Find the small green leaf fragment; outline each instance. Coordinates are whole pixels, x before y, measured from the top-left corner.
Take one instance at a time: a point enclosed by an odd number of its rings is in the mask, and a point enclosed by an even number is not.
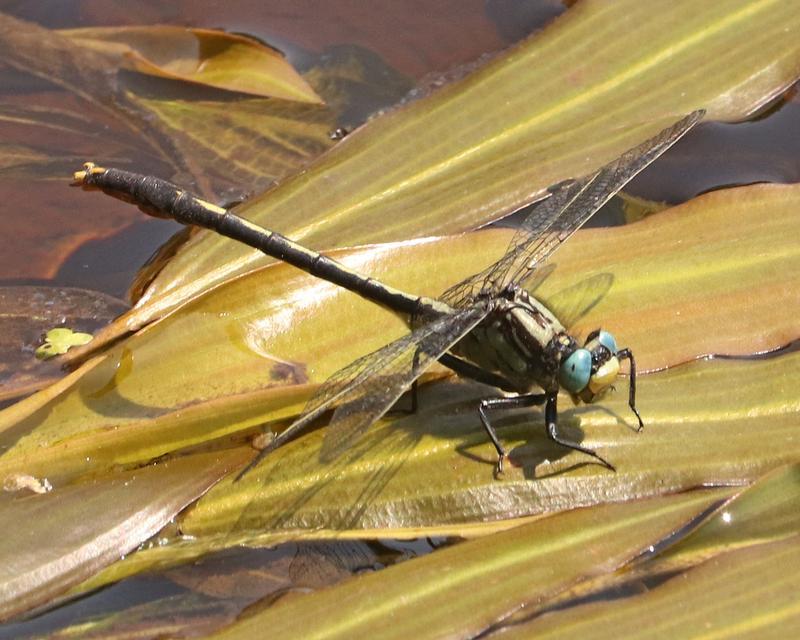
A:
[[[71,347],[84,345],[91,341],[93,337],[90,333],[74,332],[70,328],[61,327],[49,330],[46,334],[44,343],[36,349],[35,356],[39,359],[45,360],[66,353]]]

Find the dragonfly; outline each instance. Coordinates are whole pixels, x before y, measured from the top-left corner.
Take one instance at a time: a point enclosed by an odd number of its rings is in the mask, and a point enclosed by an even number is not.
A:
[[[545,261],[606,202],[702,119],[704,110],[696,110],[589,175],[550,187],[547,199],[537,202],[513,235],[506,251],[495,263],[451,287],[437,298],[408,294],[355,271],[276,232],[261,227],[157,177],[87,163],[73,175],[73,184],[103,192],[138,205],[145,213],[203,227],[243,243],[410,318],[411,332],[342,368],[321,385],[295,421],[277,436],[236,476],[239,480],[274,450],[299,435],[326,412],[333,411],[320,452],[321,461],[332,461],[384,415],[433,363],[438,361],[459,375],[502,390],[506,394],[479,401],[478,416],[497,453],[494,476],[502,476],[507,453],[491,421],[490,411],[543,405],[547,437],[560,446],[583,453],[614,472],[615,467],[595,450],[564,438],[558,431],[558,393],[563,388],[575,402],[591,402],[603,395],[617,379],[623,361],[628,361],[629,379],[628,403],[641,431],[644,425],[636,404],[636,364],[630,348],[618,348],[614,335],[600,328],[589,333],[582,345],[569,333],[553,313],[525,289]]]

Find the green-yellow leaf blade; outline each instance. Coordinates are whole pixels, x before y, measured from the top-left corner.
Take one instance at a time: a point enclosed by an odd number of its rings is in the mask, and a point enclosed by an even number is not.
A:
[[[525,625],[511,627],[496,637],[509,638],[570,638],[617,639],[621,637],[632,639],[673,639],[722,640],[733,638],[783,639],[793,637],[800,623],[800,606],[797,595],[800,584],[800,573],[794,570],[800,562],[800,538],[796,537],[789,540],[744,549],[724,554],[651,590],[625,600],[599,602],[545,615]]]
[[[670,534],[701,511],[712,497],[701,494],[575,511],[465,543],[375,573],[362,575],[329,589],[279,602],[269,609],[245,619],[213,637],[228,640],[253,637],[257,629],[269,629],[271,638],[344,638],[473,637],[518,607],[520,602],[535,601],[566,588],[581,577],[612,571],[653,543]]]
[[[53,474],[65,479],[87,471],[83,460],[89,456],[96,471],[115,465],[141,462],[178,449],[296,415],[314,387],[339,368],[407,331],[404,320],[333,286],[279,264],[230,282],[134,337],[46,391],[0,413],[0,429],[15,436],[0,463],[0,473],[31,472]],[[613,286],[581,323],[581,334],[599,325],[614,332],[621,344],[632,347],[643,369],[674,365],[710,351],[744,354],[776,347],[796,337],[798,248],[794,240],[800,191],[797,186],[755,186],[707,196],[625,228],[587,231],[574,236],[556,255],[557,269],[541,288],[545,298],[587,276],[612,272]],[[669,383],[641,382],[640,408],[647,421],[678,422],[682,411],[712,427],[717,415],[692,404],[693,396],[712,398],[723,415],[735,406],[731,419],[747,420],[743,397],[756,406],[784,407],[791,387],[774,382],[792,374],[792,358],[775,363],[699,365],[674,373]],[[501,254],[510,234],[504,230],[462,237],[364,249],[345,257],[351,266],[405,290],[434,295]],[[624,442],[623,450],[651,442],[649,430],[639,438],[615,427],[599,413],[584,409],[574,416],[593,415],[609,447]],[[467,429],[476,443],[487,443],[470,409],[456,430]],[[679,405],[665,406],[655,412],[661,392],[671,399],[677,387],[690,394]],[[614,398],[599,404],[627,417],[623,387]],[[434,432],[441,417],[420,416],[414,429]],[[768,411],[765,417],[790,422],[794,405],[789,404],[782,417]],[[718,268],[709,270],[708,256],[721,257]],[[481,468],[474,477],[479,484],[487,480]],[[744,230],[746,242],[728,229]],[[442,403],[460,402],[456,393]],[[648,255],[636,254],[639,247],[647,247]],[[651,400],[647,398],[649,383],[654,385]],[[706,377],[706,369],[720,373]]]
[[[370,121],[303,172],[238,208],[238,212],[315,248],[327,248],[458,231],[477,226],[536,199],[547,185],[590,172],[697,107],[708,108],[707,120],[741,120],[791,83],[800,72],[800,15],[790,4],[772,0],[725,0],[701,4],[688,0],[654,5],[633,0],[580,2],[550,26],[457,83]],[[123,331],[137,328],[202,289],[266,261],[260,254],[209,235],[188,247],[162,274],[139,309],[128,316]]]

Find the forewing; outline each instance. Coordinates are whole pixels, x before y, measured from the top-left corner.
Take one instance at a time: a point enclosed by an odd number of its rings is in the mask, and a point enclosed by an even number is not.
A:
[[[498,293],[511,283],[517,283],[526,278],[562,243],[588,220],[593,214],[637,174],[656,159],[679,139],[702,118],[705,112],[698,109],[650,139],[626,152],[594,173],[579,179],[567,181],[550,188],[551,196],[535,206],[513,237],[506,252],[498,261],[481,272],[453,286],[441,296],[441,300],[456,308],[468,306],[479,294]]]
[[[491,294],[500,291],[505,281],[505,276],[531,243],[548,229],[559,216],[564,214],[569,203],[580,186],[575,180],[569,180],[549,188],[550,195],[535,205],[531,212],[513,236],[503,256],[490,266],[449,288],[440,296],[440,300],[455,308],[469,306],[480,293]]]
[[[262,460],[267,454],[298,435],[310,424],[329,409],[338,404],[327,430],[321,454],[323,462],[335,458],[351,442],[386,412],[419,375],[487,315],[488,307],[474,307],[450,315],[446,315],[416,328],[410,333],[381,348],[358,359],[331,376],[308,402],[299,418],[278,436],[239,474],[240,478]]]
[[[537,299],[545,305],[565,327],[569,329],[599,303],[610,290],[615,278],[611,273],[600,273],[582,279],[570,286],[546,296],[536,295]],[[526,284],[521,284],[527,291],[531,291]]]
[[[327,428],[320,459],[326,462],[333,460],[349,447],[366,429],[387,412],[420,375],[487,315],[489,307],[474,307],[453,315],[443,317],[419,327],[409,334],[373,353],[368,375],[361,375],[337,398],[339,403]]]

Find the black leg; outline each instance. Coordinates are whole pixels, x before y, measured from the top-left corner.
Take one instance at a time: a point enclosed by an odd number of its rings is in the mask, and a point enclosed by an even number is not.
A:
[[[500,442],[495,430],[492,426],[488,419],[487,410],[500,408],[505,409],[527,407],[544,403],[547,397],[545,394],[529,394],[506,398],[495,398],[485,399],[480,402],[479,409],[480,420],[496,449],[498,456],[498,460],[496,464],[494,473],[495,477],[500,476],[503,472],[504,461],[507,455],[505,450]]]
[[[562,439],[558,433],[557,420],[557,394],[553,393],[547,395],[545,411],[545,417],[548,437],[558,444],[563,446],[583,453],[593,457],[610,470],[616,471],[615,467],[594,451],[572,442]]]
[[[519,391],[511,382],[499,375],[485,370],[477,366],[470,362],[449,354],[444,354],[439,358],[439,362],[460,375],[503,390],[516,393]]]
[[[630,367],[629,402],[629,406],[638,419],[638,426],[637,431],[641,431],[644,426],[642,419],[636,407],[635,399],[636,389],[636,367],[634,357],[630,349],[626,348],[617,352],[616,357],[620,360],[628,359],[630,363]]]
[[[409,413],[414,414],[417,412],[419,404],[418,391],[418,378],[415,378],[411,386],[411,407]],[[415,351],[412,364],[412,371],[416,371],[419,364],[419,355],[420,351],[417,347]],[[411,313],[409,316],[409,326],[413,328],[415,325],[417,314]]]
[[[418,397],[418,378],[415,378],[411,386],[411,406],[410,413],[414,414],[417,412],[419,404]],[[412,371],[417,371],[419,360],[419,349],[416,348],[412,365]]]

